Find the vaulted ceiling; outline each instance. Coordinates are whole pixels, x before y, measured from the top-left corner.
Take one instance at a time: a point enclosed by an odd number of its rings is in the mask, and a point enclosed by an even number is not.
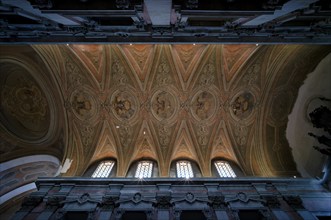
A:
[[[161,176],[168,176],[171,161],[181,158],[187,158],[197,162],[204,177],[211,176],[211,159],[222,158],[235,162],[246,175],[263,176],[289,176],[298,175],[285,132],[289,115],[296,99],[299,87],[303,84],[306,77],[331,50],[331,46],[287,45],[270,45],[240,44],[234,45],[210,44],[121,44],[64,44],[62,45],[32,45],[10,46],[2,45],[0,49],[0,68],[1,107],[0,112],[1,162],[27,155],[38,154],[48,154],[56,156],[61,160],[72,159],[71,167],[65,175],[82,175],[89,165],[98,160],[109,157],[116,158],[118,163],[117,176],[125,176],[132,162],[141,158],[151,158],[157,161]]]

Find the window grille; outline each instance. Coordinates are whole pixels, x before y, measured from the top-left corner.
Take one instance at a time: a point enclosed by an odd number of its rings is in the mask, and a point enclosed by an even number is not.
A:
[[[192,178],[194,177],[192,167],[190,162],[188,161],[178,161],[176,164],[177,173],[177,177],[182,178]]]
[[[92,175],[92,178],[107,178],[109,175],[115,163],[112,161],[104,161],[100,163],[97,168]]]
[[[153,163],[154,162],[148,161],[140,161],[138,164],[135,175],[136,178],[150,178],[152,177]]]
[[[230,163],[228,163],[224,161],[218,161],[214,162],[214,163],[220,177],[226,177],[226,178],[230,177],[235,178],[236,176],[236,175],[233,170],[229,164]]]

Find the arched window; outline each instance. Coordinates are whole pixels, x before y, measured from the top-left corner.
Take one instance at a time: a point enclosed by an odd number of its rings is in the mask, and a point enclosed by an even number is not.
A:
[[[194,175],[191,163],[190,161],[182,160],[176,162],[176,169],[177,177],[180,178],[193,178],[194,176]]]
[[[141,178],[139,179],[146,178],[151,178],[152,176],[153,167],[153,163],[152,161],[148,161],[144,160],[146,161],[139,161],[137,166],[135,174],[135,178]]]
[[[228,162],[224,161],[216,160],[218,161],[214,161],[214,164],[220,177],[230,178],[234,178],[237,177],[235,173]]]
[[[108,161],[102,161],[98,166],[93,173],[91,177],[94,178],[107,178],[110,174],[115,164],[115,162],[110,160],[106,160]]]
[[[158,165],[156,161],[148,158],[142,158],[144,159],[137,160],[135,161],[131,164],[126,176],[126,177],[131,178],[137,178],[141,179],[146,178],[153,178],[158,177],[159,174],[158,169]]]

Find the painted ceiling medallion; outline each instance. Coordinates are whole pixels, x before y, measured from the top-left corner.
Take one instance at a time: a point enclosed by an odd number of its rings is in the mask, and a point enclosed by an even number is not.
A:
[[[9,130],[26,140],[32,140],[41,138],[46,134],[49,128],[50,116],[49,106],[45,95],[35,80],[33,79],[25,68],[14,64],[5,64],[6,68],[9,72],[3,72],[5,81],[0,82],[1,94],[1,121]]]
[[[235,118],[236,119],[244,119],[248,118],[251,114],[252,113],[255,101],[255,99],[252,93],[250,92],[246,92],[246,91],[238,94],[233,98],[230,105],[231,113]]]
[[[156,119],[160,120],[165,120],[169,119],[175,114],[176,110],[178,107],[177,101],[174,95],[169,92],[161,90],[159,90],[153,95],[152,100],[152,113]]]
[[[198,121],[201,120],[205,120],[209,119],[215,114],[217,105],[215,96],[211,93],[207,91],[199,91],[193,98],[191,104],[191,111],[193,115]]]
[[[76,90],[72,93],[70,102],[74,113],[77,118],[83,120],[87,120],[91,118],[96,115],[97,111],[97,106],[95,100],[94,100],[92,95],[90,94],[86,88],[83,89],[85,90],[80,89]]]
[[[127,91],[122,91],[118,90],[116,91],[115,91],[111,98],[112,111],[118,119],[123,120],[128,120],[132,119],[137,112],[138,106],[138,102],[134,95],[131,92]]]

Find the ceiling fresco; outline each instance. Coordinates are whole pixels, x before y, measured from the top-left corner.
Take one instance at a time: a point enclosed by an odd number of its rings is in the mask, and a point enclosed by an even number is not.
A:
[[[298,175],[285,134],[288,116],[296,99],[298,90],[307,76],[316,66],[321,59],[331,52],[331,46],[285,45],[251,45],[167,44],[126,44],[121,45],[97,44],[64,44],[57,45],[3,46],[0,53],[1,71],[0,81],[1,85],[1,153],[7,157],[1,161],[41,151],[54,155],[61,159],[69,158],[73,160],[70,168],[65,175],[72,176],[82,175],[90,164],[103,158],[112,157],[118,159],[117,176],[125,176],[132,162],[142,158],[154,158],[158,163],[160,177],[168,177],[171,161],[181,158],[188,158],[197,162],[203,176],[211,176],[211,159],[222,158],[235,162],[247,176],[289,176]],[[16,61],[21,65],[13,65]]]

